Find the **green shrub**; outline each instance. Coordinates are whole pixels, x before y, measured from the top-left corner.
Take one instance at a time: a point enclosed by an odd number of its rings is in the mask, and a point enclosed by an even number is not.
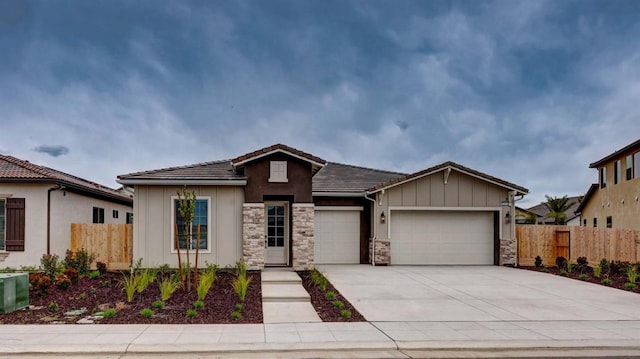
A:
[[[627,276],[629,283],[636,283],[639,274],[637,265],[633,265],[632,267],[631,265],[627,267]]]
[[[154,311],[148,308],[145,308],[141,310],[140,313],[143,317],[150,318],[154,315]]]
[[[332,302],[332,304],[335,308],[340,309],[344,308],[344,303],[340,301],[336,301]]]
[[[325,299],[330,300],[336,299],[335,298],[336,296],[335,292],[331,291],[325,293]]]
[[[599,264],[603,273],[608,274],[610,270],[611,264],[607,259],[603,258],[600,262]]]
[[[88,278],[91,279],[97,279],[101,275],[100,271],[96,270],[88,273]]]
[[[116,310],[111,308],[105,310],[102,315],[105,318],[111,318],[115,316],[116,314]]]
[[[549,269],[547,268],[543,268],[542,267],[541,272],[546,273],[550,272],[549,271]]]
[[[568,272],[565,270],[561,270],[559,274],[562,276],[566,276],[564,277],[568,276]]]
[[[351,316],[351,311],[350,311],[346,309],[345,309],[341,311],[341,316],[344,318],[350,318]]]
[[[132,302],[133,298],[134,295],[138,286],[139,276],[132,273],[128,275],[123,275],[123,279],[120,282],[121,285],[126,294],[127,298],[127,302]]]
[[[235,310],[240,312],[241,311],[243,310],[243,304],[241,303],[237,303],[235,306]]]
[[[635,283],[627,282],[626,284],[625,282],[625,287],[629,289],[634,289],[636,288],[636,284]]]
[[[588,279],[588,275],[583,273],[579,275],[579,279],[581,280],[585,280]]]
[[[314,268],[314,269],[311,270],[311,276],[312,280],[316,286],[320,287],[321,291],[325,291],[328,285],[328,281],[327,279],[321,272]]]
[[[194,305],[193,303],[195,309],[202,309],[204,306],[204,302],[199,300],[195,302],[194,301]]]
[[[50,302],[47,307],[50,312],[57,312],[59,309],[59,305],[54,301],[52,302]]]
[[[239,260],[241,261],[236,262],[236,266],[237,276],[240,277],[242,276],[245,277],[247,276],[247,271],[246,264],[243,260]]]
[[[235,320],[239,319],[240,317],[241,319],[241,313],[238,311],[233,311],[231,314],[231,318]]]
[[[201,274],[198,278],[198,282],[196,290],[198,300],[203,301],[214,283],[216,279],[216,272],[214,267],[212,270],[208,269]],[[246,277],[246,272],[245,275]]]
[[[567,270],[567,272],[571,273],[572,271],[573,265],[571,261],[569,259],[566,266]]]
[[[602,266],[598,264],[593,269],[593,273],[595,278],[600,278],[601,276],[602,270]]]
[[[175,291],[180,287],[180,283],[174,276],[166,277],[159,281],[158,282],[161,298],[164,302],[165,301],[169,300]]]
[[[195,317],[197,315],[197,311],[193,309],[188,309],[186,313],[187,317]]]
[[[605,278],[600,282],[605,285],[610,285],[612,284],[612,280],[608,278]]]
[[[73,268],[77,270],[81,276],[85,276],[89,273],[91,264],[95,258],[96,255],[90,254],[86,249],[82,248],[75,252],[67,250],[65,256],[64,263],[67,268]]]
[[[246,277],[246,275],[244,276],[238,276],[234,281],[232,285],[233,285],[234,290],[238,297],[241,302],[244,302],[248,288],[249,285],[251,281],[251,279]]]
[[[158,300],[157,300],[152,303],[152,307],[156,309],[163,309],[165,305],[164,301]]]
[[[135,275],[139,277],[139,278],[137,282],[137,286],[136,289],[138,293],[142,293],[145,289],[146,290],[149,285],[155,281],[156,277],[156,271],[151,269],[145,269],[145,270],[138,274]]]
[[[53,280],[56,274],[61,273],[64,269],[64,264],[60,260],[58,255],[54,254],[46,254],[41,257],[40,262],[40,267],[43,271],[46,276]]]

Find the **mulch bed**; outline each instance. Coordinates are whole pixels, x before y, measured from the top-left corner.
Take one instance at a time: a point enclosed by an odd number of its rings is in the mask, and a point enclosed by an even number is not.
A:
[[[626,273],[616,272],[603,273],[599,279],[593,276],[593,267],[576,268],[575,264],[571,272],[567,274],[567,278],[584,281],[605,286],[640,294],[640,283],[636,283],[636,288],[632,289],[625,287],[625,285],[628,281]],[[534,271],[547,273],[560,276],[561,271],[562,270],[555,266],[549,267],[521,266],[517,268]],[[605,278],[609,278],[613,283],[606,285],[601,282]],[[581,279],[578,277],[582,274],[587,274],[587,279]]]
[[[197,310],[196,317],[187,317],[186,313],[188,309],[194,309],[193,304],[197,299],[196,291],[187,292],[179,288],[166,303],[163,309],[152,308],[152,303],[160,298],[160,292],[157,283],[153,283],[141,293],[136,293],[131,303],[126,303],[126,294],[118,282],[123,278],[123,273],[109,272],[95,279],[82,278],[74,285],[65,290],[52,287],[48,294],[41,296],[34,289],[30,290],[30,301],[31,309],[24,309],[8,314],[0,314],[0,324],[30,324],[73,323],[82,318],[107,308],[119,308],[115,317],[100,319],[99,323],[114,324],[213,324],[236,323],[263,323],[261,283],[260,272],[247,272],[251,279],[240,318],[234,319],[230,316],[239,300],[232,287],[235,273],[220,271],[215,282],[205,299],[203,308]],[[86,308],[88,313],[77,317],[69,318],[64,315],[64,312]],[[151,308],[155,314],[149,318],[143,317],[139,312],[145,308]],[[53,302],[57,303],[57,311],[49,311],[49,305]]]
[[[310,295],[312,304],[321,319],[325,322],[365,322],[366,320],[345,297],[343,297],[331,283],[328,283],[325,291],[315,284],[311,278],[310,271],[297,272],[302,279],[303,288],[304,287]],[[344,304],[344,308],[339,309],[333,306],[333,301],[340,301]],[[349,310],[352,315],[348,318],[341,316],[341,311],[345,309]],[[335,298],[330,300],[325,298],[325,294],[331,291],[336,294]]]

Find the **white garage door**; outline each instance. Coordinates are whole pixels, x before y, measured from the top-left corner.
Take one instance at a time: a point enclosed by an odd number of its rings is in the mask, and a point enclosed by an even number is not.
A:
[[[360,211],[354,210],[316,210],[314,223],[314,262],[318,264],[358,264],[360,261]]]
[[[494,259],[493,212],[435,211],[393,211],[390,217],[391,233],[391,264],[418,264],[451,265],[493,265]]]

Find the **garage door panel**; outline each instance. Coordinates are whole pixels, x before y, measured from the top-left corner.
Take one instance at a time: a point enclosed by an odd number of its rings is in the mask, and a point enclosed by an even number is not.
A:
[[[357,264],[360,260],[360,211],[352,210],[319,210],[315,212],[314,247],[314,262],[318,264]]]
[[[493,264],[493,214],[488,212],[439,211],[393,211],[390,221],[391,229],[391,264],[479,264],[488,265]]]

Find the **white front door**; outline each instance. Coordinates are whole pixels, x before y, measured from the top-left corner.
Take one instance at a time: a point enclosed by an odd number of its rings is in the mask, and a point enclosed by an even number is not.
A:
[[[286,202],[266,202],[265,207],[265,265],[288,265],[288,242],[289,232],[288,228],[289,218],[289,204]]]

